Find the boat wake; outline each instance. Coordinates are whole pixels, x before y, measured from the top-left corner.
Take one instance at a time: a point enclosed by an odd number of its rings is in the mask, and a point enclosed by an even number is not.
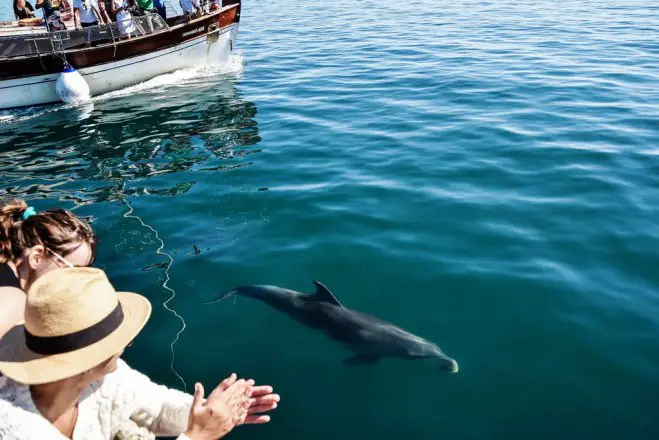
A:
[[[147,81],[114,91],[93,97],[90,101],[77,104],[55,104],[48,106],[42,106],[0,111],[0,124],[8,124],[22,122],[42,116],[53,112],[68,111],[73,119],[82,120],[90,116],[96,103],[127,96],[132,96],[155,89],[162,89],[167,87],[182,86],[182,87],[220,75],[238,76],[243,70],[244,58],[241,53],[237,52],[232,54],[228,62],[222,65],[206,65],[188,68],[157,76]]]
[[[42,106],[10,110],[6,110],[0,111],[0,124],[6,124],[20,122],[38,117],[52,112],[61,110],[69,106],[61,104],[56,104],[47,108]]]
[[[205,65],[178,70],[167,74],[160,75],[144,82],[92,98],[92,102],[98,102],[119,97],[131,95],[155,89],[159,89],[169,86],[184,86],[194,82],[202,81],[208,78],[220,75],[237,75],[242,72],[244,59],[241,53],[233,53],[226,64],[220,65]]]

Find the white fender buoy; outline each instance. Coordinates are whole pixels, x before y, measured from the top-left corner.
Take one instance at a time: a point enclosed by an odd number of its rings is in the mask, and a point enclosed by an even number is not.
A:
[[[82,75],[69,65],[66,65],[57,80],[56,85],[56,94],[63,102],[69,104],[82,102],[90,100],[90,90],[88,85]]]

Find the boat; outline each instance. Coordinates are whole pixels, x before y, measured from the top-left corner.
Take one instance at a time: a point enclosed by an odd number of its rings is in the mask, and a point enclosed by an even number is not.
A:
[[[181,69],[205,64],[222,65],[228,63],[237,38],[241,5],[240,0],[224,0],[219,8],[207,10],[197,18],[182,14],[164,18],[155,13],[144,11],[142,15],[132,17],[134,32],[130,36],[122,35],[116,23],[87,27],[79,30],[73,29],[50,31],[42,24],[36,26],[32,23],[0,25],[0,110],[57,103],[62,101],[56,90],[57,79],[66,71],[76,70],[88,84],[90,96],[100,95],[146,81],[156,76]]]

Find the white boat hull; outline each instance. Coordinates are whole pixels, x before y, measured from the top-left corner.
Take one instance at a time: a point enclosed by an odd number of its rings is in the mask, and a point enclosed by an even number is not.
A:
[[[182,69],[206,64],[223,65],[228,63],[238,31],[237,23],[218,31],[218,38],[214,42],[205,34],[172,47],[125,59],[96,65],[78,70],[89,85],[91,97],[117,90],[146,81],[160,75]],[[0,81],[0,109],[6,109],[55,103],[60,101],[56,93],[55,85],[60,73],[26,77]]]

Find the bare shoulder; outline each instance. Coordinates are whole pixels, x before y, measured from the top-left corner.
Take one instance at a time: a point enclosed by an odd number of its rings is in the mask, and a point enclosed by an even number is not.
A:
[[[15,287],[7,286],[2,286],[0,289],[0,301],[3,303],[4,309],[7,305],[6,301],[18,301],[24,306],[26,298],[25,292]]]
[[[0,308],[0,338],[8,331],[23,320],[26,300],[26,294],[20,289],[12,287],[0,287],[0,304],[2,305]]]

